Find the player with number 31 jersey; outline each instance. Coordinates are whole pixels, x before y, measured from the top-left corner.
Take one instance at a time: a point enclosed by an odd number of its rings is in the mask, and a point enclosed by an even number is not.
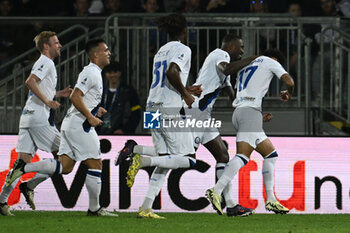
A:
[[[177,64],[181,71],[179,73],[182,83],[185,87],[187,81],[191,63],[191,51],[189,47],[185,45],[178,41],[170,41],[159,49],[157,53],[154,58],[153,69],[153,78],[149,95],[147,102],[147,106],[152,106],[152,103],[162,103],[162,107],[182,107],[182,99],[180,93],[171,85],[166,77],[165,73],[169,65],[169,64],[173,63]]]

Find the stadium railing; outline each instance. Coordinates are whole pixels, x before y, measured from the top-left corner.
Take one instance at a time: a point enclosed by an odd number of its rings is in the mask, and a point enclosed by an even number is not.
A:
[[[18,131],[18,123],[22,109],[25,103],[26,99],[27,90],[25,85],[25,81],[29,74],[34,61],[38,56],[38,52],[33,48],[8,62],[0,67],[0,69],[12,69],[11,74],[8,76],[0,80],[0,106],[1,110],[0,119],[0,132],[5,133],[14,133]],[[87,63],[87,59],[84,53],[84,45],[89,36],[89,31],[87,27],[80,25],[74,25],[59,33],[57,37],[62,38],[69,37],[69,42],[65,43],[64,44],[61,50],[61,56],[57,59],[56,66],[58,78],[57,89],[62,89],[69,85],[73,85],[82,67]],[[63,118],[68,106],[68,101],[59,100],[63,105],[56,111],[57,118]],[[28,58],[36,58],[33,60],[28,60]]]
[[[301,17],[297,18],[282,14],[187,14],[189,36],[187,43],[192,48],[192,65],[189,84],[194,82],[201,65],[208,53],[219,46],[224,35],[232,32],[242,37],[245,44],[245,56],[260,54],[267,48],[277,47],[285,53],[286,59],[285,69],[292,74],[296,82],[296,91],[291,102],[282,107],[279,100],[280,83],[278,79],[273,80],[267,96],[264,102],[266,107],[281,110],[294,110],[301,113],[304,120],[301,124],[305,135],[317,135],[321,133],[315,122],[315,114],[313,110],[315,103],[311,92],[312,86],[313,65],[315,58],[313,51],[314,39],[308,26],[324,28],[330,25],[342,29],[342,19],[338,17]],[[79,22],[83,24],[98,22],[99,26],[104,25],[104,29],[98,29],[93,32],[94,36],[99,36],[103,34],[112,52],[112,59],[120,61],[124,68],[124,75],[126,82],[137,90],[141,99],[141,103],[145,103],[152,78],[152,57],[159,47],[167,41],[166,35],[159,31],[153,20],[163,14],[116,14],[106,18],[99,17],[77,18],[49,18],[53,26],[56,19],[58,26],[63,22],[74,24]],[[17,133],[19,117],[26,98],[24,82],[32,63],[16,70],[10,76],[3,78],[0,82],[0,102],[1,114],[0,133]],[[62,55],[58,60],[57,67],[60,80],[57,89],[60,89],[69,84],[74,85],[77,75],[82,67],[87,61],[82,51],[82,45],[92,32],[82,32],[65,43]],[[225,97],[220,97],[217,106],[221,109],[230,109]],[[58,116],[62,116],[66,108],[61,108]],[[345,37],[344,33],[339,33],[339,37]],[[17,59],[21,59],[26,55],[21,55]],[[30,20],[38,20],[41,18],[34,18]],[[76,45],[75,50],[72,45]]]
[[[315,67],[319,69],[320,81],[319,98],[319,110],[321,121],[326,120],[331,121],[332,124],[340,129],[344,128],[349,129],[350,127],[350,34],[342,30],[338,27],[331,25],[322,29],[320,36],[320,67]]]

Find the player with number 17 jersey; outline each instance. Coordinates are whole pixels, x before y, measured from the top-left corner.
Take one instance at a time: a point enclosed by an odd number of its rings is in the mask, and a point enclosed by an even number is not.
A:
[[[182,99],[180,93],[167,81],[165,72],[170,63],[174,63],[178,65],[181,71],[179,72],[181,79],[183,85],[185,86],[187,81],[191,63],[191,51],[189,47],[185,45],[178,41],[170,41],[159,49],[157,53],[154,58],[153,67],[153,77],[148,99],[147,100],[147,106],[150,107],[157,105],[160,105],[164,107],[174,107],[172,108],[182,107],[183,105]]]
[[[262,100],[268,90],[271,81],[275,74],[279,79],[282,75],[287,73],[280,63],[269,57],[265,56],[260,56],[253,61],[247,66],[240,70],[237,75],[236,85],[235,87],[237,91],[236,98],[233,103],[233,107],[237,108],[240,107],[252,107],[261,110]]]

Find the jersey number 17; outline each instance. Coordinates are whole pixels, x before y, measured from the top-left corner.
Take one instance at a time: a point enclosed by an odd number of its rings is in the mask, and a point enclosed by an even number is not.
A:
[[[257,70],[258,66],[250,66],[240,72],[239,75],[238,91],[240,91],[246,88],[251,78],[256,70]],[[243,83],[243,88],[242,86]]]

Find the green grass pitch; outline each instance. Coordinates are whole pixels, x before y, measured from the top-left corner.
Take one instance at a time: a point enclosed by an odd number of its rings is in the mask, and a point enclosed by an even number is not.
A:
[[[89,232],[98,233],[120,233],[125,232],[130,233],[134,232],[147,233],[169,233],[173,232],[180,233],[196,233],[194,232],[207,233],[241,232],[263,233],[267,232],[290,233],[299,232],[312,233],[333,232],[331,233],[350,232],[350,215],[346,214],[310,215],[290,214],[286,215],[264,214],[257,214],[247,217],[227,217],[226,215],[220,216],[216,214],[186,213],[159,213],[168,219],[163,220],[149,219],[136,219],[136,213],[128,213],[120,212],[118,218],[108,217],[87,217],[85,212],[75,212],[77,211],[65,212],[31,211],[14,211],[15,217],[0,216],[0,233],[47,233],[54,232],[63,233],[67,232],[72,233],[85,233]]]

